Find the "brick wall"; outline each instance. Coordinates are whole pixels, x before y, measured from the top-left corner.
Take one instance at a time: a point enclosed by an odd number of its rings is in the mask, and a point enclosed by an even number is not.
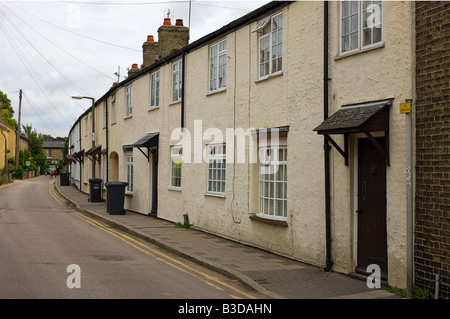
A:
[[[440,274],[440,298],[449,298],[450,294],[450,101],[450,1],[416,1],[416,91],[417,95],[416,104],[416,188],[415,219],[415,281],[417,285],[429,289],[434,295],[435,287],[435,275]]]

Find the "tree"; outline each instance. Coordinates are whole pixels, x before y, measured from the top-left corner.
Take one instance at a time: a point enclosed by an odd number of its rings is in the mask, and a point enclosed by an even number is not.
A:
[[[13,118],[14,114],[14,110],[11,105],[11,101],[8,99],[7,95],[0,91],[0,104],[2,108],[1,116],[4,122],[8,125],[15,130],[17,130],[17,121]]]
[[[47,165],[45,156],[43,154],[43,146],[44,138],[42,134],[38,134],[33,130],[31,125],[27,124],[28,125],[22,125],[23,130],[24,134],[29,140],[29,149],[32,158],[35,162],[37,166],[39,166],[43,171]]]

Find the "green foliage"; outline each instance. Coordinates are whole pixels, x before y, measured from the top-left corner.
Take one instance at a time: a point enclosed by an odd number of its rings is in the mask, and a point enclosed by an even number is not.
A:
[[[430,299],[431,297],[429,291],[414,284],[413,289],[413,299]],[[395,294],[403,298],[407,298],[407,292],[406,290],[394,287],[388,287],[382,286],[382,289]]]
[[[1,116],[2,116],[3,121],[8,125],[15,130],[17,130],[17,123],[15,119],[13,118],[14,114],[14,110],[11,105],[11,101],[8,99],[7,95],[0,91],[0,102],[2,110]]]
[[[32,126],[27,124],[22,126],[24,134],[29,140],[30,141],[29,145],[29,149],[33,158],[37,155],[43,153],[43,142],[44,140],[41,134],[39,137],[35,130],[33,132]]]
[[[413,298],[416,299],[430,299],[431,297],[430,292],[427,290],[423,288],[419,287],[415,285],[414,284],[413,291]]]
[[[193,224],[190,224],[188,214],[184,214],[183,217],[184,217],[184,221],[183,223],[179,222],[178,222],[174,225],[179,228],[192,229]]]
[[[38,154],[33,157],[33,158],[35,162],[36,167],[39,166],[42,173],[47,167],[48,169],[48,163],[46,161],[46,157],[42,154]]]
[[[13,158],[9,158],[8,161],[8,169],[13,169],[14,171],[15,167],[15,159]]]
[[[18,169],[15,170],[15,175],[14,175],[15,177],[13,178],[18,179],[22,179],[24,175],[24,170],[22,166],[20,164],[18,168]]]
[[[2,117],[3,121],[15,131],[17,130],[17,121],[9,116],[9,111],[4,109],[2,111]]]

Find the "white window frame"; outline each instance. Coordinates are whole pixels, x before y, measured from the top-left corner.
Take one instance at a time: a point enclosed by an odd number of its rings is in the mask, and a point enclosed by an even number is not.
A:
[[[150,75],[150,109],[154,109],[159,107],[160,97],[160,70],[158,70]]]
[[[132,85],[130,85],[126,87],[126,117],[128,117],[132,116],[132,103],[133,105],[132,98]]]
[[[88,183],[89,177],[89,162],[87,156],[85,156],[84,166],[85,170],[84,183]]]
[[[210,46],[209,51],[209,91],[210,93],[226,89],[226,52],[226,39],[224,39]]]
[[[216,194],[222,195],[225,194],[226,178],[226,144],[207,144],[208,158],[207,181],[207,193]]]
[[[180,102],[182,98],[181,96],[182,90],[182,60],[178,60],[172,64],[172,99],[171,99],[173,103],[178,102]]]
[[[91,134],[94,133],[94,121],[93,112],[94,112],[93,110],[90,114],[90,132]]]
[[[116,98],[114,94],[111,99],[111,125],[114,124],[116,124]]]
[[[383,16],[382,12],[383,10],[382,1],[349,1],[340,1],[339,16],[340,17],[339,24],[340,35],[339,36],[339,51],[341,55],[358,52],[362,50],[378,47],[383,44]],[[376,28],[380,28],[380,38],[375,43],[373,39],[374,31]],[[365,44],[365,32],[366,30],[370,32],[371,36],[371,40],[370,43]],[[348,4],[349,7],[348,14],[344,16],[344,4]],[[344,50],[344,38],[348,37],[348,49]],[[345,30],[344,21],[348,21],[348,30]],[[367,25],[367,23],[371,17],[370,24],[372,25]],[[373,13],[369,13],[368,9],[371,9]],[[356,42],[356,47],[351,45]]]
[[[274,75],[281,74],[283,67],[282,68],[283,56],[282,50],[283,42],[283,13],[280,12],[257,23],[257,25],[251,32],[258,32],[258,78],[263,79]],[[274,25],[277,25],[277,29],[273,29]],[[264,43],[266,46],[262,46]],[[278,22],[275,24],[274,21]]]
[[[178,145],[176,145],[171,147],[171,163],[170,188],[175,189],[181,189],[182,169],[182,146]],[[175,166],[179,164],[179,169]]]
[[[106,183],[108,182],[107,177],[107,167],[106,163],[107,159],[107,155],[106,153],[102,155],[103,159],[103,162],[102,160],[103,168],[103,188],[106,189]]]
[[[107,100],[105,100],[104,105],[104,115],[103,119],[104,123],[103,124],[103,128],[106,128],[107,124]]]
[[[131,153],[127,153],[126,156],[126,167],[127,181],[128,185],[126,187],[126,192],[127,194],[131,194],[133,193],[134,183],[133,179],[134,175],[133,168],[133,154]]]
[[[283,144],[275,146],[265,145],[259,147],[260,162],[259,167],[259,209],[257,216],[268,219],[286,221],[287,219],[287,146]]]

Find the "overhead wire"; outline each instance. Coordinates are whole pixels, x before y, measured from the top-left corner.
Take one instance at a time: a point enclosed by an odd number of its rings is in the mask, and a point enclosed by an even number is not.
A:
[[[74,83],[57,68],[37,49],[19,29],[14,26],[14,23],[9,20],[9,18],[5,16],[5,17],[16,30],[28,43],[56,72],[62,77],[73,87],[80,92],[81,92],[85,95],[90,95],[84,91],[84,90]],[[5,8],[24,24],[28,26],[30,29],[34,29],[31,26],[24,21],[8,8]],[[64,91],[65,89],[61,87],[61,85],[56,81],[52,79],[55,84],[62,90]]]
[[[46,129],[55,137],[61,136],[59,135],[61,134],[54,134],[61,130],[57,128],[56,128],[52,122],[51,123],[47,122],[44,117],[42,117],[40,113],[35,106],[27,96],[26,92],[24,90],[22,95],[24,98],[28,103],[30,107],[34,112],[39,119],[46,125]]]
[[[96,69],[90,65],[79,59],[67,51],[50,40],[34,28],[32,28],[32,30],[47,41],[51,44],[59,49],[71,57],[87,67],[101,75],[115,81],[115,78],[112,77]]]
[[[65,116],[60,112],[60,108],[53,103],[45,92],[50,92],[55,100],[58,100],[59,105],[66,105],[57,96],[56,92],[44,80],[38,72],[37,67],[39,67],[47,74],[48,72],[39,60],[27,50],[23,50],[22,45],[16,38],[25,39],[32,48],[55,70],[80,92],[85,93],[82,95],[90,95],[74,83],[58,70],[21,32],[12,21],[8,18],[4,12],[0,11],[3,16],[3,24],[0,20],[0,26],[1,30],[17,56],[38,88],[43,92],[45,97],[53,108],[55,112],[59,114],[59,119],[64,121],[70,127],[74,122],[68,122]],[[13,12],[2,3],[0,4],[9,11],[24,24],[46,40],[66,53],[70,55],[71,54],[61,48],[37,31],[37,30],[21,19]],[[47,76],[48,79],[52,80],[54,84],[62,90],[64,90],[58,82]],[[77,103],[73,103],[84,110],[86,109]],[[113,80],[115,79],[100,72],[103,75]],[[76,59],[85,65],[91,67],[78,59]],[[8,27],[5,21],[9,22],[10,26]],[[16,35],[20,33],[20,37]],[[34,60],[34,64],[30,62]],[[13,28],[14,32],[10,29]]]
[[[11,5],[32,16],[54,27],[67,32],[95,41],[105,44],[121,48],[138,52],[141,52],[141,50],[135,49],[112,43],[101,40],[88,36],[81,34],[65,28],[61,27],[42,18],[33,14],[22,8],[12,3],[11,4]]]
[[[79,1],[65,0],[61,0],[57,2],[73,3],[85,5],[97,5],[120,6],[143,5],[155,5],[168,4],[189,3],[196,5],[204,6],[213,7],[224,9],[237,10],[250,12],[251,10],[240,8],[224,6],[219,5],[215,5],[200,3],[198,3],[203,1],[185,1],[187,0],[174,1],[155,1],[149,2],[143,1],[145,2],[117,1]],[[216,2],[220,3],[222,1],[204,1],[205,2]]]
[[[47,90],[53,94],[55,93],[47,84],[42,78],[38,72],[29,66],[33,65],[30,60],[27,56],[28,52],[20,47],[20,43],[14,39],[14,35],[8,28],[6,24],[0,22],[0,26],[2,31],[24,66],[25,67],[37,86],[44,92]],[[63,120],[66,118],[60,112],[58,107],[54,105],[47,94],[43,94],[48,101],[54,108],[56,112],[60,115]],[[71,123],[67,122],[68,125],[71,125]],[[39,63],[36,64],[39,65]]]

